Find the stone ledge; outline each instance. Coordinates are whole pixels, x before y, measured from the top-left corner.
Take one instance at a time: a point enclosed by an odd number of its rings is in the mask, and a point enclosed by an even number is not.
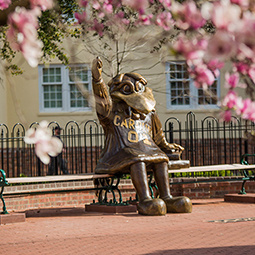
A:
[[[16,223],[23,222],[25,222],[25,217],[26,219],[25,213],[11,213],[9,214],[0,214],[0,225]]]
[[[4,192],[4,196],[35,193],[59,192],[81,190],[90,190],[94,188],[94,184],[92,180],[86,180],[76,181],[70,180],[72,181],[46,183],[44,184],[23,184],[10,186],[6,186]],[[128,188],[133,187],[133,185],[131,181],[131,179],[120,180],[119,188],[121,189],[124,187],[128,187],[128,185],[132,185]]]
[[[250,193],[248,194],[227,194],[224,196],[224,200],[225,202],[229,202],[246,203],[255,203],[255,193],[253,194],[254,193]]]
[[[22,185],[10,186],[5,187],[4,194],[4,196],[11,195],[17,195],[27,193],[31,193],[56,192],[61,191],[78,190],[82,189],[87,190],[95,188],[93,182],[89,181],[85,181],[79,182],[80,181],[75,182],[71,181],[71,182],[44,184],[37,184],[39,185],[31,184],[26,184]]]
[[[85,205],[85,211],[88,212],[92,212],[109,213],[115,213],[113,214],[122,213],[137,212],[137,206],[135,205],[108,205],[92,204],[88,204],[90,205]]]

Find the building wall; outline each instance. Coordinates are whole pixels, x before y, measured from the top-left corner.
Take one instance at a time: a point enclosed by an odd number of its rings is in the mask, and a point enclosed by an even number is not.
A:
[[[0,112],[1,122],[11,126],[20,121],[27,128],[32,122],[44,120],[52,121],[56,121],[62,126],[71,120],[81,123],[91,119],[97,119],[93,104],[90,111],[82,112],[75,111],[71,112],[40,113],[39,108],[38,68],[31,68],[19,54],[15,61],[24,71],[24,75],[12,76],[6,84],[7,90],[0,95],[2,99],[0,105],[6,106],[0,108],[5,110]],[[168,51],[162,52],[147,53],[150,51],[144,49],[138,54],[130,53],[125,63],[122,72],[127,72],[134,71],[139,73],[145,77],[148,81],[148,86],[153,89],[155,98],[157,102],[156,109],[162,122],[171,117],[177,117],[179,120],[184,121],[188,112],[193,109],[178,110],[167,108],[167,95],[166,84],[165,65],[166,61],[173,60],[173,58],[168,57]],[[66,40],[63,46],[67,52],[70,59],[70,63],[85,63],[91,65],[92,61],[96,55],[87,52],[83,45],[76,41],[72,41]],[[219,111],[218,109],[209,110],[202,107],[194,111],[198,120],[210,115],[218,117]],[[105,82],[109,81],[109,76],[114,74],[113,64],[110,60],[108,64],[105,60],[103,70],[108,75],[103,75]],[[224,71],[221,75],[221,98],[226,92],[223,85]],[[45,64],[58,64],[59,62],[53,59]],[[2,91],[5,89],[1,87],[0,90]],[[144,48],[147,49],[145,44]]]
[[[0,124],[3,123],[7,123],[7,94],[6,79],[3,66],[1,64],[0,66]]]

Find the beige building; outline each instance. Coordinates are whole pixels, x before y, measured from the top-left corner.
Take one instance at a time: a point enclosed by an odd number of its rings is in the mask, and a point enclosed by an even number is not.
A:
[[[24,75],[12,76],[4,72],[3,65],[1,70],[0,103],[1,108],[0,115],[0,123],[5,124],[9,127],[20,121],[27,129],[31,123],[46,120],[50,122],[56,120],[62,127],[69,121],[75,121],[81,124],[89,120],[97,120],[94,108],[94,101],[91,90],[91,64],[96,55],[88,51],[85,46],[76,42],[67,41],[64,46],[70,57],[70,68],[68,69],[58,61],[53,59],[49,62],[40,64],[37,68],[31,68],[19,54],[15,60],[16,62],[24,71]],[[143,75],[148,81],[148,86],[152,88],[157,102],[156,108],[163,124],[168,117],[175,117],[182,121],[185,120],[186,114],[191,111],[195,112],[197,120],[209,115],[217,116],[219,112],[218,100],[226,93],[223,84],[224,75],[222,73],[220,78],[215,80],[215,84],[209,88],[209,93],[207,94],[200,89],[195,88],[187,72],[184,61],[176,60],[167,55],[167,51],[164,53],[155,52],[150,54],[146,51],[140,49],[141,52],[129,50],[127,55],[122,72],[127,72],[134,71]],[[108,53],[99,49],[97,55],[101,56],[104,64],[104,79],[107,83],[111,76],[115,73],[113,67],[116,61],[112,53]],[[104,61],[102,53],[109,56],[109,62]],[[80,91],[75,84],[79,84],[79,88],[85,93],[86,97],[82,97]]]

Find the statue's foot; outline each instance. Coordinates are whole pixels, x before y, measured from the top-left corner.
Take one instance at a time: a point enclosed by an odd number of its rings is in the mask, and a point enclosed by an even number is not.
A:
[[[170,213],[191,213],[192,211],[192,205],[191,201],[188,197],[182,196],[180,197],[172,197],[162,198],[166,204],[167,208],[167,212]]]
[[[154,199],[149,198],[142,201],[137,205],[138,213],[143,215],[156,216],[165,215],[167,211],[166,205],[164,201],[163,200],[158,198]]]

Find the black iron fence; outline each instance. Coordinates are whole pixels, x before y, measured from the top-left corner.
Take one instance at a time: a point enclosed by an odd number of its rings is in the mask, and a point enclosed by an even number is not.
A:
[[[254,123],[233,117],[231,122],[224,122],[212,116],[208,116],[198,122],[194,113],[190,112],[186,115],[186,119],[184,123],[182,123],[175,117],[171,117],[166,120],[164,128],[166,137],[169,142],[175,142],[181,144],[185,149],[182,156],[183,159],[189,159],[192,166],[210,165],[217,164],[225,164],[240,163],[240,158],[243,154],[248,153],[253,154],[255,151],[255,138],[249,133],[253,133],[255,128]]]
[[[186,115],[186,120],[182,123],[175,117],[168,118],[165,122],[164,129],[165,135],[168,141],[177,143],[183,146],[185,149],[182,156],[183,159],[189,159],[192,166],[232,163],[240,163],[240,157],[245,153],[253,154],[255,150],[253,138],[247,136],[248,133],[254,130],[254,124],[248,121],[244,121],[234,117],[230,123],[222,122],[214,117],[209,116],[198,122],[194,113],[191,112]],[[100,154],[104,146],[104,136],[102,128],[96,121],[91,120],[81,125],[74,121],[68,122],[63,129],[61,137],[65,145],[62,158],[65,163],[70,174],[88,173],[93,172]],[[22,124],[18,123],[11,130],[4,124],[0,124],[0,167],[5,170],[8,177],[29,176],[45,176],[49,171],[49,166],[45,165],[36,157],[34,145],[29,145],[24,143],[25,128]],[[56,122],[51,122],[48,126],[53,129],[59,124]],[[56,163],[55,174],[62,174],[61,170]],[[30,127],[35,127],[39,124],[35,122]]]

